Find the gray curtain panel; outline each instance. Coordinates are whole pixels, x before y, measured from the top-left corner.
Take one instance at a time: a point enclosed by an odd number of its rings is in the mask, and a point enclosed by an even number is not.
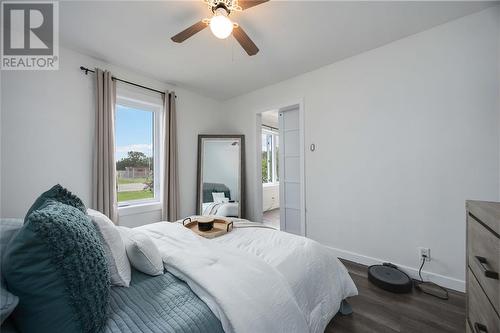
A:
[[[163,100],[163,106],[164,110],[162,126],[162,131],[163,135],[162,142],[163,153],[162,192],[162,219],[168,221],[176,221],[179,217],[179,192],[178,169],[177,137],[176,114],[176,109],[175,92],[170,92],[166,91]]]
[[[115,114],[116,86],[113,80],[110,72],[101,70],[97,68],[95,70],[96,86],[95,141],[93,167],[92,202],[92,207],[106,215],[116,224],[118,221],[117,210],[116,177],[115,150]]]

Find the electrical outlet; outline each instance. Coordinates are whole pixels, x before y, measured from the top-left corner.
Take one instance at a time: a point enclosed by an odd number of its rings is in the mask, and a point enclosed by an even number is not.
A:
[[[421,258],[425,256],[426,257],[426,261],[430,261],[431,259],[431,257],[430,248],[419,247],[419,260],[421,260]]]

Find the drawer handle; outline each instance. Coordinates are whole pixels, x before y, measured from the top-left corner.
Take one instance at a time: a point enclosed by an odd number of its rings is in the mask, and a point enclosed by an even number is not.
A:
[[[475,256],[475,258],[482,270],[483,270],[485,277],[498,280],[499,278],[499,276],[498,272],[496,272],[492,271],[487,268],[488,263],[486,258],[479,256]]]
[[[477,322],[474,325],[475,332],[478,333],[484,332],[487,333],[488,331],[486,326]]]

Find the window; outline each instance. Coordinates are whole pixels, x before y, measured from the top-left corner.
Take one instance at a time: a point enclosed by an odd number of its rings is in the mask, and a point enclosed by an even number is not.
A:
[[[147,102],[118,95],[116,107],[115,132],[115,149],[117,184],[117,199],[119,207],[155,202],[159,202],[159,118],[161,106]]]
[[[262,133],[262,184],[271,184],[279,182],[279,170],[278,166],[279,162],[279,136],[277,132],[263,128]]]

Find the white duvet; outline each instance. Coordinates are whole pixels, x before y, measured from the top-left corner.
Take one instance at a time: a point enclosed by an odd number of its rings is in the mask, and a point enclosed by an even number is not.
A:
[[[166,269],[187,283],[191,288],[210,308],[215,315],[219,318],[226,333],[255,333],[300,332],[323,333],[327,324],[339,309],[340,303],[344,298],[357,295],[357,290],[346,269],[329,249],[312,240],[264,227],[259,223],[235,222],[235,227],[233,231],[221,237],[211,240],[200,237],[178,223],[169,223],[161,222],[136,228],[151,236],[161,253]]]

